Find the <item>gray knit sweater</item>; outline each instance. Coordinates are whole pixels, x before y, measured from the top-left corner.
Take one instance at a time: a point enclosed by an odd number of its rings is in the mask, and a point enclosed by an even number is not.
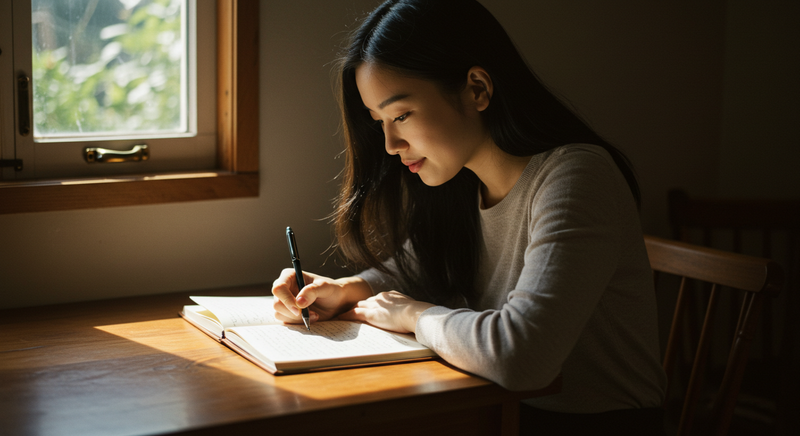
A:
[[[514,188],[498,205],[480,211],[482,242],[477,299],[448,307],[438,306],[425,310],[417,322],[416,338],[453,365],[496,382],[511,390],[535,389],[548,385],[556,375],[563,374],[562,393],[525,401],[538,408],[560,412],[591,413],[628,408],[657,407],[663,400],[666,377],[659,362],[656,304],[652,278],[636,206],[625,179],[606,150],[593,145],[573,144],[533,156]],[[372,269],[359,274],[378,292],[395,289],[414,297],[413,289],[402,289],[390,277]]]

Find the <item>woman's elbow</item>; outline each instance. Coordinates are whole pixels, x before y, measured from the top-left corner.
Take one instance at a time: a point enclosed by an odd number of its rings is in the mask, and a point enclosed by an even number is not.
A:
[[[561,372],[557,370],[554,371],[542,369],[530,368],[511,370],[510,367],[505,367],[504,370],[498,372],[487,377],[502,387],[512,391],[526,391],[543,389],[551,385]],[[503,365],[497,366],[502,367]]]
[[[521,381],[515,378],[508,378],[495,381],[497,384],[506,389],[512,391],[533,391],[543,389],[551,385],[556,380],[557,376],[546,378],[539,377],[535,379]]]

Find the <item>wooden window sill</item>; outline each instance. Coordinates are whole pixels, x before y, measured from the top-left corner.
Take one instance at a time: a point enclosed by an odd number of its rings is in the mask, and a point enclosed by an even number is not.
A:
[[[50,180],[0,183],[0,214],[52,211],[169,203],[258,196],[259,184],[259,173],[235,173],[215,171],[211,172],[111,177],[99,179],[90,179]]]

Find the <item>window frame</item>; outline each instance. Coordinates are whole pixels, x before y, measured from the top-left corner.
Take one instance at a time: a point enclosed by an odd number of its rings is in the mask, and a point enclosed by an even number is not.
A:
[[[0,182],[0,214],[54,211],[140,205],[246,197],[257,197],[259,193],[259,101],[259,4],[258,0],[217,0],[217,169],[213,171],[188,172],[179,176],[130,175],[82,180],[78,182],[62,179],[10,181]]]

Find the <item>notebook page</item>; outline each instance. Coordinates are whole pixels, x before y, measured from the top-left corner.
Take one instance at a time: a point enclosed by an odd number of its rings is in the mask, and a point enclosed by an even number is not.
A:
[[[364,324],[341,321],[327,321],[313,324],[311,333],[303,325],[278,325],[243,327],[231,329],[238,335],[265,356],[276,362],[287,361],[302,361],[393,353],[427,349],[412,339],[394,335]]]
[[[274,316],[275,312],[273,306],[273,301],[274,297],[269,296],[255,297],[225,297],[191,296],[192,300],[214,314],[219,320],[225,328],[239,326],[269,324],[279,323]]]

